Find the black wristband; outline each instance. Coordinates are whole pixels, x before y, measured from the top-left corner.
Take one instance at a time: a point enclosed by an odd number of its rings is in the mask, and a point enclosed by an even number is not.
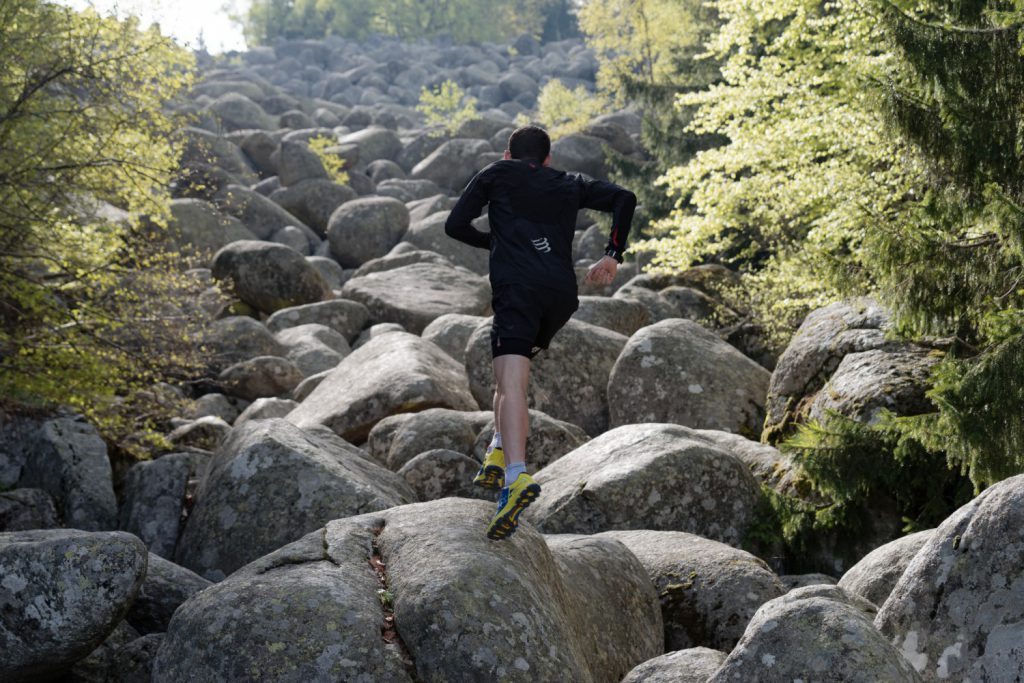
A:
[[[620,253],[616,250],[612,248],[608,248],[604,251],[604,255],[608,256],[616,260],[619,264],[623,263],[623,258]]]

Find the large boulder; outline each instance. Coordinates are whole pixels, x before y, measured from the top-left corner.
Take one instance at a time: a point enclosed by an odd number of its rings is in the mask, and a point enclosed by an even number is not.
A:
[[[222,214],[212,203],[196,198],[181,198],[170,201],[171,219],[168,224],[166,238],[178,249],[188,253],[193,252],[208,258],[225,245],[240,240],[251,240],[256,239],[255,235],[239,220],[233,216]]]
[[[475,173],[474,162],[479,154],[493,151],[489,141],[459,138],[445,142],[412,168],[411,173],[412,178],[430,180],[442,187],[455,191],[461,191]]]
[[[337,299],[278,310],[266,320],[266,327],[270,332],[277,333],[285,329],[307,324],[322,324],[342,334],[351,344],[369,321],[369,312],[362,304],[352,301]],[[279,355],[284,353],[279,344]]]
[[[805,416],[809,399],[824,386],[846,354],[888,347],[891,343],[885,340],[885,330],[889,324],[889,312],[874,301],[865,297],[836,303],[813,311],[805,319],[780,358],[772,375],[767,398],[764,437],[769,443],[776,443],[791,432],[794,425]]]
[[[300,227],[304,233],[315,236],[315,232],[300,219],[266,197],[244,186],[229,184],[214,195],[214,203],[223,212],[236,217],[260,240],[266,240],[286,226]]]
[[[87,532],[71,528],[0,533],[0,669],[8,682],[46,680],[68,669],[98,647],[124,617],[137,594],[146,572],[147,556],[145,546],[135,537],[122,532]]]
[[[624,335],[579,321],[570,320],[555,336],[549,348],[534,358],[528,392],[529,405],[553,417],[573,423],[592,435],[600,433],[608,428],[608,377],[627,340]],[[466,346],[466,366],[473,394],[482,408],[492,409],[494,382],[490,343],[491,319],[486,319],[472,335]]]
[[[662,652],[660,615],[652,586],[639,562],[614,540],[573,537],[545,539],[525,524],[511,543],[492,543],[482,533],[494,507],[490,503],[449,498],[327,523],[326,527],[241,569],[225,581],[196,595],[177,610],[155,664],[154,681],[252,679],[404,681],[491,680],[563,680],[569,671],[573,680],[616,683],[631,667]]]
[[[727,657],[725,653],[705,647],[696,647],[667,653],[639,665],[628,673],[621,683],[705,683],[720,667]]]
[[[726,652],[733,648],[756,611],[762,604],[787,592],[780,580],[762,560],[746,552],[721,543],[684,532],[636,530],[632,531],[611,531],[600,534],[621,541],[643,564],[658,592],[665,629],[665,648],[670,651],[705,645]]]
[[[333,519],[368,511],[380,510],[416,499],[402,478],[368,461],[348,443],[313,432],[306,432],[281,419],[251,421],[235,429],[209,463],[195,493],[195,501],[176,550],[176,562],[215,582],[252,560],[297,539]]]
[[[911,561],[878,613],[875,624],[904,654],[924,680],[1012,681],[1024,677],[1024,504],[1024,475],[1018,475],[993,485],[942,523]]]
[[[378,423],[370,433],[367,446],[371,455],[391,469],[397,471],[413,458],[427,450],[438,449],[453,451],[468,456],[472,454],[475,439],[491,414],[483,411],[468,412],[441,408],[431,408],[420,412],[392,416]]]
[[[327,180],[329,176],[320,159],[305,143],[285,140],[271,156],[272,162],[276,165],[280,182],[287,187],[304,181],[318,179]]]
[[[879,547],[864,557],[846,572],[838,582],[838,586],[849,593],[859,596],[878,606],[883,604],[911,561],[926,542],[932,537],[934,530],[927,530],[908,535]]]
[[[52,496],[45,491],[35,488],[19,488],[8,491],[0,492],[0,532],[7,532],[54,528],[59,526],[59,517]]]
[[[800,589],[762,605],[752,619],[740,641],[708,683],[746,683],[752,681],[767,683],[790,683],[795,680],[853,683],[918,683],[921,679],[901,653],[878,632],[863,612],[846,602],[803,592],[810,589]]]
[[[643,422],[672,422],[691,427],[728,431],[754,436],[759,433],[764,416],[763,405],[771,374],[699,324],[683,319],[669,319],[641,329],[630,338],[615,364],[607,384],[611,426]]]
[[[401,152],[403,148],[402,142],[394,131],[380,126],[370,126],[359,131],[340,137],[339,144],[354,144],[358,146],[360,161],[367,164],[375,160],[395,160]]]
[[[238,146],[221,136],[203,129],[192,127],[184,127],[180,132],[182,147],[181,168],[186,171],[196,171],[211,167],[215,167],[229,174],[235,181],[250,184],[259,180],[249,160]]]
[[[218,376],[217,381],[226,394],[250,401],[265,397],[276,397],[288,393],[303,380],[303,373],[295,364],[285,358],[274,356],[259,356],[235,364],[222,371]]]
[[[334,368],[342,358],[350,353],[351,349],[346,339],[342,334],[323,324],[311,323],[283,329],[274,336],[286,350],[286,358],[294,363],[302,373],[306,377]]]
[[[425,327],[421,335],[426,340],[435,344],[455,360],[461,363],[465,363],[465,351],[467,343],[471,335],[484,320],[481,316],[452,313],[447,313],[436,318]]]
[[[322,424],[353,443],[363,442],[374,425],[387,416],[404,412],[415,412],[435,407],[445,407],[460,410],[476,410],[477,406],[469,389],[465,369],[433,345],[412,334],[398,331],[383,335],[356,349],[337,365],[287,418],[300,427]]]
[[[433,251],[420,250],[405,242],[401,242],[386,255],[366,262],[354,271],[349,279],[359,277],[373,273],[382,272],[417,263],[431,263],[452,269],[454,265],[449,259]]]
[[[646,307],[639,302],[626,299],[618,299],[609,297],[589,296],[579,296],[579,307],[573,315],[574,319],[615,331],[626,336],[630,336],[643,327],[651,323],[650,315]]]
[[[847,354],[811,404],[808,413],[810,419],[825,420],[833,412],[866,424],[876,423],[881,412],[886,410],[902,416],[931,412],[936,409],[925,395],[931,370],[941,358],[941,354],[934,355],[924,351],[892,351],[877,349],[868,351]]]
[[[365,304],[373,322],[397,322],[410,332],[420,334],[428,324],[438,317],[447,313],[460,313],[479,316],[489,313],[491,294],[487,280],[464,269],[447,267],[431,263],[416,263],[390,270],[352,278],[345,283],[341,291],[342,297]]]
[[[230,316],[213,321],[208,327],[203,339],[210,352],[213,369],[222,369],[239,362],[258,356],[283,356],[285,351],[264,324],[253,318],[246,316]]]
[[[53,418],[40,420],[30,418],[16,419],[9,422],[0,433],[0,486],[42,489],[53,498],[60,518],[66,526],[89,531],[117,529],[117,503],[114,495],[111,466],[106,446],[95,427],[78,416],[58,416]]]
[[[605,178],[609,174],[605,159],[606,155],[605,147],[607,143],[600,138],[581,134],[571,134],[558,139],[552,145],[551,152],[552,160],[551,165],[556,168],[568,171],[579,172],[595,178]]]
[[[733,545],[740,545],[760,499],[759,487],[743,462],[690,429],[673,424],[638,424],[615,428],[595,438],[536,473],[535,478],[542,487],[542,495],[525,514],[527,518],[548,533],[595,533],[600,531],[645,529],[667,531],[685,531]]]
[[[453,263],[467,268],[480,275],[489,273],[489,250],[472,246],[454,239],[446,234],[445,225],[449,212],[442,211],[430,215],[410,225],[402,240],[420,249],[438,253],[446,257]],[[477,225],[483,221],[478,221],[473,224],[485,232],[488,228]]]
[[[207,109],[215,115],[223,127],[228,130],[262,129],[269,130],[276,128],[276,121],[270,116],[256,103],[241,93],[235,92],[230,92],[222,95],[208,105]]]
[[[193,453],[172,453],[153,460],[139,462],[131,467],[125,477],[123,488],[123,501],[120,512],[120,528],[137,536],[145,543],[150,552],[164,558],[172,557],[178,536],[188,480],[196,472],[200,456]]]
[[[236,241],[219,250],[213,260],[212,272],[214,277],[224,282],[239,299],[260,311],[269,314],[281,309],[330,299],[333,295],[321,273],[301,255],[293,249],[282,245],[256,240]]]
[[[332,255],[343,267],[357,267],[367,261],[387,254],[399,241],[409,225],[409,211],[403,203],[391,197],[364,197],[344,203],[331,216],[326,229]]]
[[[159,633],[165,632],[172,616],[177,608],[194,594],[210,586],[211,582],[188,570],[150,552],[148,559],[146,575],[126,617],[126,621],[140,634]]]
[[[473,484],[473,479],[479,468],[479,462],[463,453],[445,449],[432,449],[418,454],[407,462],[398,470],[398,474],[404,478],[421,501],[430,501],[446,497],[479,498],[490,499],[486,492]]]
[[[326,236],[330,218],[334,211],[343,204],[357,198],[356,192],[348,186],[339,184],[327,179],[316,178],[300,181],[287,187],[279,188],[269,195],[270,199],[306,223],[322,238]]]

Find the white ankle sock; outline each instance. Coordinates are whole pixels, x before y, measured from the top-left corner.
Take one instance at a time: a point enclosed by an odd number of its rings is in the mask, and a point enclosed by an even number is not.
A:
[[[525,463],[515,463],[507,466],[505,470],[505,485],[506,487],[511,485],[521,473],[526,473],[526,468]]]
[[[489,450],[493,450],[495,448],[502,448],[502,443],[501,436],[500,432],[495,432],[489,447]]]

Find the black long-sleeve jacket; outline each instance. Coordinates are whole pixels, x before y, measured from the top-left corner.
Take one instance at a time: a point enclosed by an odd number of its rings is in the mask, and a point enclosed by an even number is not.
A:
[[[556,170],[532,161],[511,159],[494,162],[478,173],[469,183],[446,221],[445,230],[447,235],[470,245],[490,250],[490,279],[492,288],[505,284],[520,284],[575,291],[577,287],[572,258],[572,246],[578,209],[586,208],[612,213],[613,222],[605,253],[621,263],[637,200],[633,193],[613,183],[593,179],[585,175]],[[487,205],[491,233],[480,231],[471,225],[471,221],[479,216]]]

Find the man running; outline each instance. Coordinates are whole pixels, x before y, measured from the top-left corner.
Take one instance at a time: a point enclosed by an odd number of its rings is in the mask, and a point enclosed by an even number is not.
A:
[[[613,223],[604,256],[587,271],[586,283],[607,284],[614,278],[624,250],[636,204],[635,194],[612,183],[549,168],[551,140],[544,129],[527,125],[512,132],[503,159],[484,168],[469,183],[446,221],[445,234],[471,246],[490,249],[490,278],[494,316],[490,336],[496,387],[494,396],[495,434],[474,483],[486,488],[502,488],[498,508],[486,531],[489,539],[506,539],[516,531],[519,514],[540,495],[540,487],[525,470],[525,447],[529,426],[526,394],[532,357],[549,346],[553,337],[578,308],[577,283],[572,257],[572,246],[578,209],[586,208],[612,213]],[[474,229],[471,223],[488,206],[490,233]]]

